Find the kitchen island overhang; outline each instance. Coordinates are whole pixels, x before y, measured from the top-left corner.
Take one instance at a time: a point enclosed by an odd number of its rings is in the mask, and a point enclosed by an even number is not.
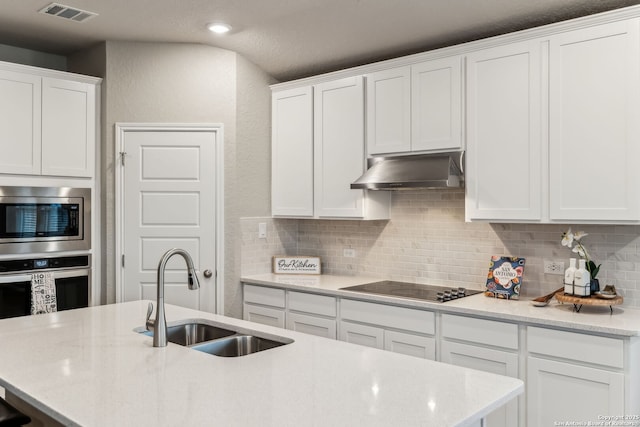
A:
[[[232,358],[215,356],[173,344],[165,348],[153,348],[150,337],[132,331],[144,323],[148,301],[136,301],[49,314],[0,320],[0,384],[8,393],[65,425],[97,426],[120,425],[174,426],[178,425],[279,426],[348,426],[356,425],[457,426],[474,425],[485,416],[523,392],[523,381],[516,379],[275,328],[208,313],[167,305],[167,322],[185,319],[202,318],[228,325],[292,339],[293,343],[250,355]]]

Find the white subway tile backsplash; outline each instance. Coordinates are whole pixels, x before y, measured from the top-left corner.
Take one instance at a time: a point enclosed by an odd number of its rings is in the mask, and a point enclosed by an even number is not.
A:
[[[418,190],[392,193],[391,219],[387,221],[298,220],[263,218],[245,218],[241,220],[242,240],[242,274],[257,274],[271,271],[271,256],[284,254],[316,255],[322,258],[323,272],[329,274],[362,275],[427,284],[465,287],[479,289],[484,288],[490,255],[508,255],[526,257],[526,263],[522,294],[527,297],[543,295],[561,286],[562,276],[544,274],[543,259],[564,261],[568,266],[568,259],[578,256],[560,244],[561,235],[570,225],[507,224],[464,223],[464,192],[460,190]],[[582,240],[595,261],[602,265],[599,276],[601,286],[612,283],[625,298],[625,305],[640,307],[640,226],[600,225],[571,225],[573,231],[582,230],[590,234]],[[268,239],[257,239],[258,222],[267,222]],[[354,249],[357,255],[351,259],[343,256],[344,247]]]

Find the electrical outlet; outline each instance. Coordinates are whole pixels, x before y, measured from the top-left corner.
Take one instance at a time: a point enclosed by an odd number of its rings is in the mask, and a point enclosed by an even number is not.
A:
[[[349,248],[344,248],[343,253],[344,257],[354,257],[356,256],[356,252],[355,249]]]
[[[258,238],[266,238],[267,236],[267,230],[266,223],[259,223],[258,226]]]
[[[565,267],[565,266],[564,262],[560,261],[548,260],[544,260],[544,274],[564,275]]]

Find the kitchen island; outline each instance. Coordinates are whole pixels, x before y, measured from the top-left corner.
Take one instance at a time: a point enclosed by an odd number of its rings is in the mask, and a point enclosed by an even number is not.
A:
[[[219,357],[171,343],[166,348],[153,348],[151,337],[132,331],[144,324],[148,300],[0,320],[0,384],[13,400],[17,399],[65,425],[98,426],[165,426],[188,425],[261,426],[389,426],[454,426],[477,425],[484,416],[523,392],[523,382],[516,379],[396,354],[169,305],[166,309],[168,322],[197,318],[295,340],[290,344],[242,357]]]

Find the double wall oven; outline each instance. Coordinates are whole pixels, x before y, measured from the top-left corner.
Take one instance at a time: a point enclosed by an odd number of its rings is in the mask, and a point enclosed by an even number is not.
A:
[[[51,277],[55,285],[56,305],[57,311],[89,306],[91,287],[91,191],[87,188],[53,187],[0,187],[0,319],[31,314],[32,274],[45,273]]]

